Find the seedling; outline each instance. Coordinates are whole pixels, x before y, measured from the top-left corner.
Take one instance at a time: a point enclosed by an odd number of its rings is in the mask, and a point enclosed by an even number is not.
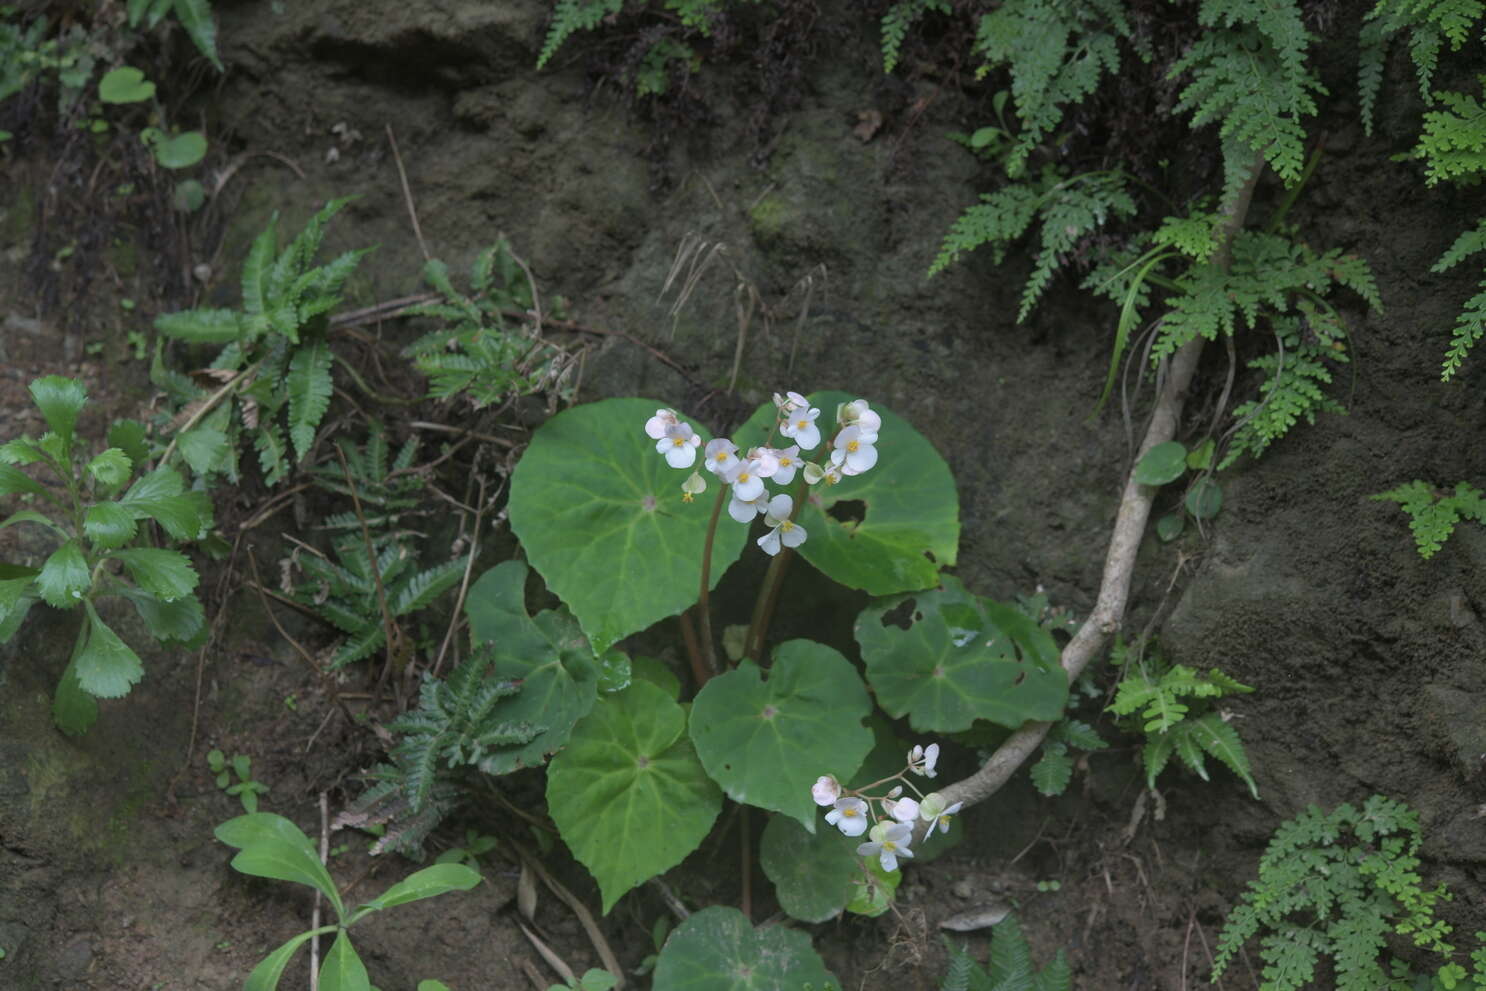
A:
[[[220,750],[214,749],[207,754],[207,762],[215,777],[216,785],[230,795],[238,796],[246,813],[256,813],[258,805],[258,795],[270,791],[269,787],[253,779],[251,773],[251,760],[247,755],[236,754],[229,761]],[[230,782],[234,772],[239,780],[235,785]]]

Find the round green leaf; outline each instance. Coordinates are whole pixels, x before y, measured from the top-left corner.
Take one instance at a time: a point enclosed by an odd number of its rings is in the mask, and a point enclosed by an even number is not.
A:
[[[1209,477],[1198,481],[1188,492],[1185,499],[1185,505],[1189,513],[1198,520],[1213,519],[1221,509],[1223,500],[1221,487]]]
[[[87,471],[97,480],[100,485],[108,489],[114,489],[122,485],[130,476],[133,467],[131,459],[119,448],[110,448],[101,452],[92,459],[87,466]]]
[[[1059,664],[1059,653],[1050,635],[1017,610],[973,595],[955,578],[946,576],[941,589],[882,600],[861,611],[854,630],[878,704],[894,719],[907,715],[915,731],[954,732],[968,729],[975,720],[984,719],[1012,729],[1029,720],[1056,720],[1061,715],[1067,695],[1067,677]]]
[[[661,404],[644,399],[613,399],[565,410],[539,427],[513,475],[509,507],[511,524],[534,567],[577,618],[598,651],[607,650],[615,641],[686,609],[698,599],[702,550],[711,508],[708,496],[691,503],[683,503],[681,487],[689,472],[670,468],[643,427]],[[714,543],[710,576],[713,587],[741,552],[746,530],[723,516]]]
[[[489,643],[497,653],[492,678],[521,682],[521,691],[495,703],[490,718],[514,725],[544,726],[543,731],[523,745],[491,750],[477,765],[487,774],[505,774],[522,767],[540,766],[549,754],[564,746],[575,723],[590,711],[597,695],[599,669],[588,641],[566,610],[548,610],[533,618],[525,612],[524,589],[528,569],[521,562],[507,561],[486,572],[470,589],[466,602],[473,644]]]
[[[790,817],[771,815],[762,837],[759,856],[760,866],[773,883],[781,907],[793,918],[810,923],[818,923],[836,917],[853,896],[852,883],[863,868],[854,848],[863,840],[846,837],[834,828],[819,828],[812,834]]]
[[[1169,542],[1180,536],[1184,530],[1185,520],[1184,516],[1179,513],[1172,513],[1161,516],[1156,523],[1156,533],[1159,539],[1164,542]]]
[[[155,92],[155,85],[146,79],[142,71],[134,67],[125,65],[111,70],[102,77],[98,86],[98,96],[103,103],[120,104],[139,102],[152,98]]]
[[[805,639],[782,643],[767,674],[751,661],[708,681],[694,701],[690,733],[708,773],[734,801],[786,813],[814,832],[817,809],[809,791],[820,775],[832,774],[840,781],[850,780],[873,745],[873,735],[861,722],[873,708],[855,667],[834,649]]]
[[[1175,441],[1168,441],[1155,446],[1142,457],[1136,467],[1135,478],[1140,484],[1151,485],[1163,485],[1181,476],[1186,469],[1187,452],[1183,445]]]
[[[657,686],[640,679],[621,692],[604,698],[574,729],[565,749],[550,762],[547,791],[550,813],[565,843],[598,881],[606,914],[623,893],[681,862],[706,837],[721,807],[721,794],[705,772],[686,734],[686,711]]]
[[[163,167],[169,169],[179,169],[189,167],[198,163],[204,158],[207,148],[207,140],[200,131],[190,131],[157,140],[154,144],[154,152],[157,162]]]
[[[817,569],[838,583],[877,595],[934,587],[938,582],[938,570],[955,564],[960,530],[957,494],[950,469],[930,442],[890,410],[873,405],[882,420],[878,444],[880,458],[876,466],[860,476],[843,478],[837,485],[814,485],[797,519],[809,536],[798,552]],[[820,409],[821,444],[813,451],[800,453],[810,461],[829,462],[829,440],[835,433],[835,412],[838,406],[857,397],[840,391],[811,394],[809,402]],[[743,450],[769,441],[776,421],[776,409],[770,402],[761,407],[731,438]],[[790,442],[775,435],[774,442],[788,447]]]
[[[652,991],[798,991],[808,984],[818,990],[841,986],[811,947],[809,935],[779,925],[756,930],[738,909],[717,905],[695,913],[673,930],[661,951],[654,973]]]
[[[206,195],[203,185],[196,179],[187,179],[177,184],[172,194],[172,205],[175,210],[186,213],[193,213],[205,203]]]
[[[670,698],[679,701],[681,690],[680,680],[665,662],[653,657],[641,655],[634,658],[631,663],[633,678],[648,681],[663,689]]]
[[[99,618],[91,603],[85,603],[89,628],[86,640],[75,658],[75,673],[83,690],[96,697],[115,698],[124,696],[143,676],[143,665],[136,653]]]

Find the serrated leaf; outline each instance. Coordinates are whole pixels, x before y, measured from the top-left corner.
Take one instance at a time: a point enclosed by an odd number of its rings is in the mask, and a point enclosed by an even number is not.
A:
[[[199,52],[211,62],[218,72],[225,72],[224,67],[218,55],[216,43],[216,26],[212,13],[211,0],[174,0],[174,8],[176,16],[191,38]]]
[[[879,436],[880,464],[864,474],[813,487],[796,520],[809,534],[798,553],[826,576],[846,586],[877,595],[934,587],[940,570],[956,563],[960,530],[958,497],[951,471],[932,444],[892,411],[873,405],[882,420]],[[742,450],[764,444],[774,430],[776,411],[772,403],[763,404],[731,437]],[[837,405],[857,398],[844,392],[820,392],[808,398],[820,411],[821,447],[801,454],[823,459],[830,453],[824,448],[833,432]]]
[[[81,382],[60,376],[49,376],[31,381],[29,391],[52,431],[61,439],[64,451],[70,448],[77,417],[87,400],[86,392]]]
[[[244,312],[251,317],[264,317],[269,309],[271,295],[276,289],[271,284],[271,274],[277,243],[277,228],[278,214],[274,213],[265,229],[256,237],[245,260],[242,277],[242,295]]]
[[[13,439],[0,446],[0,463],[9,464],[30,464],[44,460],[44,455],[36,444],[28,438],[23,437]]]
[[[219,841],[240,851],[230,863],[233,868],[245,874],[303,884],[320,891],[332,905],[338,918],[345,918],[344,906],[338,891],[307,837],[293,822],[272,813],[252,813],[228,820],[215,828],[214,834]]]
[[[111,549],[121,547],[135,537],[137,527],[134,515],[118,503],[109,501],[92,504],[85,512],[83,524],[85,534],[98,549]]]
[[[1014,729],[1029,720],[1056,720],[1062,713],[1067,697],[1067,677],[1060,666],[1058,651],[1050,635],[1016,609],[974,596],[955,578],[946,575],[941,589],[878,600],[860,613],[854,629],[879,706],[895,719],[907,715],[915,731],[956,732],[968,729],[979,718]],[[901,629],[892,618],[907,613],[908,629]]]
[[[1072,776],[1073,762],[1066,752],[1066,748],[1063,744],[1049,743],[1044,745],[1041,758],[1032,767],[1030,773],[1034,787],[1042,794],[1049,797],[1060,795],[1064,792]]]
[[[141,476],[118,502],[138,519],[151,518],[159,522],[166,531],[177,540],[188,541],[203,539],[210,522],[210,502],[204,492],[184,492],[184,482],[174,469],[163,467]]]
[[[144,671],[140,658],[118,635],[101,620],[91,602],[85,602],[88,631],[85,641],[75,657],[75,673],[82,689],[92,695],[105,698],[123,697],[142,678]]]
[[[777,647],[768,676],[751,660],[707,682],[693,702],[690,733],[706,770],[734,801],[789,814],[812,832],[816,827],[816,808],[809,789],[819,775],[832,774],[840,781],[849,781],[873,746],[873,734],[861,724],[873,707],[855,667],[834,649],[808,640],[792,640]]]
[[[187,595],[170,602],[164,601],[140,589],[126,589],[122,593],[133,605],[152,635],[161,642],[186,644],[194,640],[205,629],[204,608],[195,595]]]
[[[316,430],[328,409],[332,390],[331,367],[333,359],[328,344],[321,339],[303,344],[294,354],[285,383],[289,398],[289,432],[298,458],[303,459],[314,441]]]
[[[1142,761],[1145,771],[1147,788],[1154,791],[1156,779],[1169,761],[1175,749],[1175,740],[1169,732],[1148,737],[1146,744],[1142,749]]]
[[[625,892],[680,863],[706,837],[721,808],[721,793],[705,772],[686,734],[686,712],[657,686],[638,681],[622,692],[605,697],[575,726],[566,747],[549,763],[547,793],[550,813],[564,841],[599,882],[605,915]]]
[[[133,461],[119,448],[110,448],[98,454],[88,463],[86,469],[105,489],[114,489],[126,482],[132,473]]]
[[[809,935],[779,925],[756,930],[737,908],[714,906],[692,914],[672,931],[660,953],[654,973],[652,991],[778,991],[803,988],[807,984],[817,989],[841,986],[810,945]]]
[[[406,583],[399,587],[389,606],[395,616],[404,616],[427,606],[445,591],[458,584],[465,572],[468,554],[428,569],[408,579]]]
[[[75,539],[70,539],[57,548],[47,559],[35,580],[37,591],[46,603],[56,608],[72,608],[82,601],[93,583],[86,558]]]
[[[1057,724],[1055,731],[1062,740],[1072,747],[1087,751],[1096,751],[1106,749],[1109,745],[1092,726],[1079,720],[1066,719]]]
[[[156,318],[154,325],[157,331],[168,337],[195,343],[224,344],[235,342],[242,336],[243,323],[238,311],[223,309],[197,309],[161,315]]]
[[[498,750],[479,763],[482,772],[501,775],[522,767],[540,766],[548,756],[566,743],[575,723],[590,711],[597,697],[598,670],[590,643],[566,610],[549,610],[529,618],[523,601],[527,567],[517,561],[506,561],[487,572],[471,586],[465,604],[473,644],[491,643],[499,652],[491,675],[499,680],[521,682],[521,692],[494,705],[490,719],[547,728],[522,746]]]
[[[710,509],[703,501],[684,504],[680,485],[687,475],[669,467],[642,428],[661,403],[641,399],[614,399],[572,408],[552,417],[536,431],[512,477],[509,507],[511,524],[534,566],[576,617],[600,653],[618,640],[686,609],[698,599],[701,557]],[[716,533],[709,577],[714,587],[742,551],[746,530],[724,518]]]
[[[1190,735],[1201,748],[1219,760],[1246,783],[1254,800],[1260,798],[1257,786],[1252,776],[1247,756],[1237,732],[1231,725],[1223,721],[1220,713],[1212,712],[1190,722]]]
[[[1186,470],[1187,451],[1183,445],[1175,441],[1168,441],[1155,446],[1143,456],[1137,464],[1134,475],[1136,481],[1141,484],[1159,486],[1174,480],[1182,475]]]
[[[842,835],[836,828],[820,828],[811,833],[792,818],[784,815],[772,815],[764,830],[759,849],[759,864],[773,884],[781,908],[793,918],[809,923],[824,922],[839,915],[853,896],[853,882],[862,872],[862,860],[854,853],[859,841]]]
[[[176,439],[177,447],[185,461],[197,475],[204,475],[211,471],[221,469],[228,453],[229,443],[226,434],[221,431],[203,425],[193,428],[178,435]]]
[[[156,548],[137,548],[116,551],[110,556],[123,562],[130,575],[141,588],[168,603],[189,595],[196,586],[199,579],[188,558],[176,551]]]
[[[50,494],[44,486],[17,468],[9,464],[0,464],[0,496],[26,494],[48,497]]]

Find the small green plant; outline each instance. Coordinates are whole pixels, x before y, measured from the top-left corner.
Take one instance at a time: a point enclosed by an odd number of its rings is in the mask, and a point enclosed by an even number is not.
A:
[[[1188,514],[1200,523],[1215,518],[1222,508],[1222,489],[1211,477],[1213,455],[1216,445],[1211,437],[1190,450],[1178,441],[1169,441],[1156,445],[1141,458],[1135,469],[1135,479],[1143,485],[1162,486],[1179,479],[1190,470],[1196,473],[1194,480],[1186,487],[1181,510],[1165,514],[1157,519],[1155,530],[1161,541],[1172,541],[1183,533]]]
[[[483,834],[474,829],[466,829],[464,844],[447,849],[435,859],[435,863],[464,863],[477,869],[479,858],[497,847],[499,842],[495,836]]]
[[[1147,741],[1141,753],[1148,788],[1154,790],[1156,779],[1174,755],[1204,780],[1209,780],[1204,757],[1213,756],[1244,781],[1255,799],[1259,796],[1239,734],[1212,704],[1226,696],[1254,691],[1214,667],[1205,674],[1182,665],[1167,663],[1153,647],[1137,653],[1119,640],[1111,651],[1111,663],[1124,671],[1110,710],[1136,732],[1143,734]]]
[[[39,600],[57,609],[84,608],[84,618],[54,699],[53,714],[57,725],[68,733],[83,733],[97,718],[96,698],[124,697],[145,673],[140,657],[104,620],[96,604],[115,596],[131,602],[150,633],[161,642],[189,642],[204,629],[203,608],[193,593],[199,578],[189,559],[179,551],[151,546],[144,521],[155,521],[171,540],[182,542],[204,539],[211,524],[211,505],[203,492],[188,492],[180,475],[169,467],[142,471],[148,456],[143,425],[129,419],[116,422],[108,432],[109,447],[88,458],[75,431],[87,398],[81,381],[51,375],[31,382],[30,391],[50,430],[37,439],[22,435],[0,446],[0,496],[18,496],[26,506],[0,522],[0,527],[27,523],[45,528],[59,544],[38,568],[19,564],[0,564],[0,641],[15,634],[31,605]],[[36,466],[55,476],[55,485],[42,484],[16,466]]]
[[[362,534],[364,527],[373,548],[380,552],[392,544],[400,544],[422,535],[407,528],[419,505],[428,479],[412,468],[419,446],[417,436],[411,437],[392,457],[384,426],[373,420],[366,444],[336,443],[339,456],[328,458],[308,470],[309,480],[321,490],[335,494],[361,506],[359,515],[354,509],[326,515],[318,526],[334,535]]]
[[[1417,986],[1404,978],[1408,968],[1392,967],[1392,981],[1381,962],[1388,934],[1398,934],[1447,961],[1441,972],[1453,982],[1432,985],[1447,988],[1463,986],[1465,970],[1448,962],[1453,949],[1445,940],[1452,928],[1435,915],[1437,903],[1451,899],[1443,884],[1428,890],[1422,884],[1417,853],[1421,840],[1417,813],[1401,802],[1374,794],[1358,809],[1346,803],[1326,814],[1314,805],[1276,830],[1259,864],[1259,874],[1229,915],[1220,938],[1212,978],[1216,982],[1245,944],[1258,936],[1264,991],[1294,991],[1314,980],[1320,959],[1330,958],[1338,991],[1406,991]],[[1481,987],[1479,962],[1474,987]]]
[[[315,263],[327,223],[350,199],[329,201],[280,252],[276,216],[254,242],[242,269],[242,310],[196,309],[159,316],[154,325],[163,336],[191,343],[222,346],[205,374],[209,387],[156,361],[151,376],[179,409],[167,425],[174,438],[165,454],[178,454],[198,476],[221,472],[234,481],[239,477],[238,448],[240,441],[252,440],[266,483],[277,484],[309,453],[331,398],[333,357],[327,337],[328,313],[341,301],[340,289],[367,250],[348,251],[323,266]]]
[[[513,317],[523,317],[533,308],[535,287],[513,254],[504,237],[478,254],[470,273],[471,297],[457,291],[450,280],[446,264],[436,259],[427,262],[423,276],[441,294],[443,301],[414,308],[408,313],[438,318],[445,326],[420,338],[404,351],[429,379],[429,398],[447,399],[464,393],[476,408],[556,386],[569,362],[563,350],[537,337],[535,324],[523,333],[508,327]]]
[[[611,973],[605,970],[595,969],[590,969],[581,976],[562,984],[554,984],[549,987],[547,991],[610,991],[617,983],[617,978]]]
[[[61,91],[59,104],[64,110],[72,106],[82,93],[93,70],[95,60],[89,48],[87,35],[79,25],[73,25],[62,37],[46,37],[52,26],[46,18],[38,17],[23,26],[18,17],[15,4],[0,5],[0,102],[20,91],[40,77],[55,72]]]
[[[1042,745],[1040,759],[1029,769],[1033,785],[1042,794],[1050,797],[1063,794],[1071,779],[1074,767],[1073,751],[1091,752],[1106,749],[1108,745],[1091,726],[1078,720],[1063,718],[1052,727]]]
[[[1051,961],[1039,970],[1032,961],[1030,946],[1023,935],[1014,915],[1009,915],[994,927],[987,968],[983,968],[964,948],[956,948],[949,938],[944,939],[950,958],[949,969],[939,991],[1068,991],[1072,986],[1072,974],[1064,952],[1060,949]]]
[[[254,813],[258,811],[258,795],[266,793],[270,790],[268,786],[254,779],[251,772],[251,759],[247,755],[235,754],[229,760],[220,749],[212,749],[206,756],[208,767],[215,777],[215,784],[229,796],[238,796],[245,812]],[[238,782],[232,784],[232,777],[235,773]]]
[[[216,43],[216,27],[210,0],[128,0],[127,11],[128,25],[132,28],[152,29],[168,14],[173,14],[174,18],[185,30],[200,53],[211,62],[218,72],[225,71],[218,54]]]
[[[1486,525],[1486,500],[1480,490],[1464,482],[1457,483],[1453,491],[1441,490],[1422,480],[1414,480],[1389,491],[1373,495],[1371,499],[1395,502],[1409,515],[1409,523],[1420,557],[1427,560],[1439,551],[1462,518]]]
[[[149,125],[139,131],[140,140],[150,149],[157,163],[163,168],[171,170],[185,169],[200,163],[205,156],[208,145],[205,135],[200,131],[168,132],[161,127]],[[124,105],[148,101],[152,103],[155,117],[160,117],[163,111],[155,97],[155,85],[146,79],[144,73],[135,67],[123,65],[109,71],[98,81],[97,94],[102,103],[114,105]],[[200,198],[196,195],[202,188],[198,180],[188,179],[178,184],[174,198],[180,203],[200,205]]]
[[[369,976],[349,936],[348,928],[375,912],[454,891],[468,891],[482,880],[477,872],[462,864],[438,864],[418,871],[391,886],[375,898],[348,912],[338,889],[305,834],[291,821],[271,813],[251,813],[220,824],[214,833],[218,840],[238,850],[230,865],[243,874],[303,884],[319,892],[333,909],[338,922],[301,932],[270,953],[250,972],[244,991],[274,991],[298,948],[315,936],[336,935],[319,971],[319,986],[347,991],[371,991]]]

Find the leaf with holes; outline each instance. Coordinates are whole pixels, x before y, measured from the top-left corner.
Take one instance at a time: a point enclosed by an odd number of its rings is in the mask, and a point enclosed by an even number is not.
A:
[[[576,617],[600,654],[621,638],[686,609],[698,599],[702,551],[710,510],[705,500],[683,503],[681,487],[687,473],[670,468],[643,427],[661,403],[639,399],[613,399],[568,409],[538,428],[513,474],[509,507],[511,524],[533,565]],[[741,552],[746,529],[723,519],[714,542],[710,576],[713,587]]]
[[[487,720],[492,724],[546,726],[545,730],[522,745],[493,751],[478,765],[486,774],[504,774],[522,767],[536,767],[566,743],[575,723],[591,710],[596,699],[599,671],[591,646],[571,616],[563,609],[544,611],[533,618],[526,613],[524,589],[528,568],[518,561],[507,561],[486,572],[470,589],[466,602],[473,645],[491,643],[498,653],[491,677],[521,683],[521,692],[497,701]]]
[[[811,946],[808,934],[779,926],[756,929],[738,909],[716,905],[693,914],[672,931],[660,953],[654,973],[653,991],[773,991],[802,989],[807,985],[817,989],[841,986]]]
[[[575,727],[567,745],[549,765],[547,791],[550,812],[565,843],[598,881],[606,914],[625,892],[677,865],[705,839],[721,807],[721,794],[704,770],[686,733],[687,712],[659,687],[641,680],[604,699]]]
[[[960,530],[958,499],[952,473],[930,441],[889,410],[873,405],[882,420],[877,444],[881,459],[872,470],[832,485],[821,483],[813,487],[798,520],[809,536],[798,552],[817,569],[839,583],[877,595],[934,587],[940,569],[955,565]],[[820,409],[821,446],[801,455],[816,462],[829,460],[829,440],[835,432],[835,409],[857,396],[841,392],[823,392],[810,395],[810,403]],[[731,438],[742,450],[761,445],[771,439],[788,447],[789,442],[772,434],[776,418],[775,406],[765,403]]]
[[[1054,720],[1060,717],[1067,697],[1067,678],[1059,663],[1059,653],[1050,635],[1016,609],[970,594],[957,579],[946,576],[942,589],[890,598],[872,604],[861,612],[854,629],[878,703],[894,719],[907,715],[915,731],[952,732],[967,730],[978,718],[1014,728],[1029,720]]]
[[[690,733],[706,770],[734,801],[789,814],[814,832],[817,810],[809,790],[819,775],[831,774],[841,781],[849,781],[873,746],[873,734],[861,724],[871,711],[871,702],[854,666],[832,648],[807,640],[793,640],[779,646],[767,675],[751,661],[708,681],[694,701]]]

